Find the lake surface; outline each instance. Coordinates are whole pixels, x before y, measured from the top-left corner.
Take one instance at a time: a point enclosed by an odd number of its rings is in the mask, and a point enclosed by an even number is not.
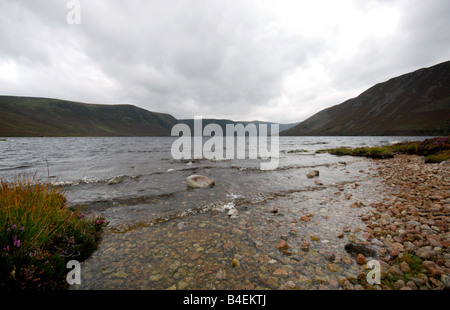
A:
[[[279,164],[275,170],[261,170],[261,159],[243,159],[211,160],[206,158],[177,160],[172,157],[171,148],[177,137],[156,138],[124,137],[120,138],[8,138],[0,143],[0,177],[11,180],[22,174],[33,175],[39,180],[63,187],[70,205],[80,208],[87,215],[102,215],[110,222],[97,251],[81,265],[81,284],[72,285],[71,289],[141,289],[158,290],[215,289],[252,290],[288,288],[309,289],[341,289],[342,278],[355,282],[363,270],[345,250],[347,243],[364,242],[365,225],[361,218],[371,216],[372,205],[384,199],[389,199],[389,191],[380,180],[376,169],[377,161],[360,157],[338,156],[314,153],[320,149],[340,147],[376,146],[409,140],[422,140],[427,137],[279,137]],[[211,188],[188,189],[185,179],[192,174],[202,174],[215,179],[215,186]],[[312,169],[320,171],[318,176],[309,179],[306,175]],[[382,242],[373,238],[370,246],[375,250]],[[276,248],[284,240],[289,248]],[[249,144],[246,150],[249,154],[256,145]],[[112,179],[119,180],[117,184],[110,184]],[[229,216],[231,210],[237,214]]]
[[[342,158],[325,154],[315,154],[316,150],[346,146],[350,147],[383,145],[404,141],[422,140],[427,137],[279,137],[279,161],[278,168],[272,171],[261,171],[259,159],[232,159],[228,160],[188,159],[177,160],[172,157],[171,146],[177,138],[171,137],[47,138],[8,138],[4,141],[0,141],[0,177],[11,181],[18,175],[35,175],[37,179],[57,185],[63,186],[70,205],[84,205],[86,212],[104,216],[110,221],[110,227],[134,225],[153,221],[157,219],[175,217],[218,205],[226,205],[237,198],[248,199],[285,192],[301,190],[311,185],[311,181],[305,178],[305,173],[314,167],[323,167],[320,177],[322,182],[327,183],[335,181],[335,167],[342,164]],[[202,174],[215,179],[216,187],[201,190],[187,189],[185,178],[193,174]],[[112,185],[107,183],[115,177],[119,177],[120,182]],[[362,160],[358,158],[345,158],[347,162]]]

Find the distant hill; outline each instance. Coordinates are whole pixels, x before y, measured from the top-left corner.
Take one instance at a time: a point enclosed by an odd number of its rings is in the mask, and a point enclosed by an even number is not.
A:
[[[117,105],[89,104],[56,99],[9,96],[0,96],[0,137],[61,136],[170,136],[172,127],[179,122],[189,125],[193,133],[194,119],[178,120],[171,115],[162,113],[151,112],[132,105]],[[275,123],[255,121],[250,122],[246,121],[240,122],[224,119],[202,119],[203,127],[211,123],[220,124],[225,135],[226,124],[235,124],[239,123],[246,125],[250,123],[258,124],[275,124]],[[298,124],[279,124],[279,131],[288,129]]]
[[[177,123],[176,119],[168,114],[151,112],[131,105],[112,105],[88,104],[55,99],[6,96],[0,96],[0,136],[6,137],[11,136],[126,136],[170,136],[172,126]]]
[[[280,124],[272,122],[256,121],[235,121],[227,119],[202,119],[202,124],[203,128],[209,124],[218,124],[222,129],[224,136],[226,133],[226,125],[229,124],[233,125],[240,124],[246,126],[249,124],[255,124],[258,131],[260,124],[264,124],[268,126],[267,127],[268,134],[276,134],[276,132],[271,132],[271,125],[279,124],[279,132],[286,130],[293,127],[299,123],[285,124]],[[177,121],[187,125],[191,128],[191,132],[193,133],[194,123],[194,119],[181,119]]]
[[[450,60],[429,68],[425,68],[397,77],[376,85],[361,94],[357,97],[321,111],[294,127],[281,133],[282,136],[302,136],[369,135],[450,135]]]

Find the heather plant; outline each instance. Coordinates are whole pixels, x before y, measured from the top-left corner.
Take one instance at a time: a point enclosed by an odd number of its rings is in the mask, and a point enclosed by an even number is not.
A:
[[[61,189],[37,182],[29,178],[24,178],[11,183],[1,179],[0,186],[0,287],[5,288],[34,289],[52,289],[65,287],[65,263],[71,259],[83,260],[90,256],[96,249],[103,229],[107,224],[103,218],[86,219],[85,215],[67,207],[67,201]]]

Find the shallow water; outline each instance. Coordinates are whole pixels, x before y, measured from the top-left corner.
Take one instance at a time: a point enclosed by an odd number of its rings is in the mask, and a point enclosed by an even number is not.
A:
[[[360,269],[343,249],[346,243],[361,239],[363,224],[359,216],[369,211],[369,204],[383,198],[382,186],[373,170],[373,160],[353,157],[338,157],[327,154],[314,154],[319,149],[341,147],[374,146],[408,140],[422,140],[426,137],[280,137],[279,166],[274,171],[263,171],[259,169],[260,160],[173,160],[170,150],[175,138],[165,138],[10,138],[0,142],[0,178],[12,179],[19,174],[34,174],[38,179],[63,187],[70,205],[76,205],[87,214],[104,216],[110,223],[98,251],[82,265],[82,285],[75,287],[80,289],[277,289],[289,281],[304,289],[338,289],[340,277],[357,277]],[[213,178],[216,185],[212,188],[188,189],[184,180],[191,174],[202,174]],[[290,245],[284,253],[274,246],[281,238]],[[310,179],[305,175],[311,169],[319,170],[320,176]],[[229,209],[236,209],[239,213],[235,218],[228,215]],[[120,176],[120,183],[107,185],[109,180]],[[362,207],[350,207],[354,202],[362,203]],[[233,258],[240,264],[236,267],[232,265]],[[305,215],[311,215],[308,221],[303,221]],[[336,237],[344,232],[345,237]]]
[[[89,211],[107,217],[110,221],[112,226],[145,221],[202,207],[209,204],[228,203],[233,195],[249,196],[255,193],[272,193],[301,190],[310,183],[303,176],[312,167],[326,167],[320,177],[323,182],[328,183],[334,179],[334,170],[328,168],[338,165],[341,158],[324,154],[315,154],[316,150],[343,146],[380,145],[407,140],[421,140],[425,137],[279,137],[279,165],[275,171],[260,171],[260,161],[255,159],[211,161],[206,159],[194,160],[174,160],[171,154],[171,145],[178,138],[172,137],[121,137],[119,138],[8,138],[0,143],[0,178],[12,179],[19,174],[35,175],[40,180],[63,186],[70,204],[87,205]],[[186,189],[185,178],[192,174],[204,174],[216,180],[216,187],[202,191]],[[122,182],[112,185],[107,182],[115,177],[121,177]],[[294,150],[306,150],[306,152],[288,153]],[[345,161],[355,161],[354,157]]]
[[[277,289],[290,280],[300,289],[339,289],[339,279],[343,277],[356,279],[361,269],[344,250],[344,245],[351,241],[361,240],[364,226],[359,216],[369,212],[369,205],[380,197],[378,183],[373,180],[372,171],[365,171],[371,164],[362,160],[348,165],[335,167],[335,177],[342,176],[343,182],[335,182],[318,186],[310,179],[311,184],[301,190],[268,194],[256,194],[245,199],[234,196],[228,205],[194,213],[189,213],[171,220],[136,227],[124,232],[111,231],[105,235],[99,250],[82,266],[83,274],[82,284],[74,288],[81,289]],[[276,248],[276,244],[283,239],[290,247],[283,252]],[[228,215],[230,204],[239,212],[235,218]],[[354,202],[363,202],[360,208],[351,207]],[[239,266],[232,266],[236,260]],[[343,232],[344,238],[338,237]]]

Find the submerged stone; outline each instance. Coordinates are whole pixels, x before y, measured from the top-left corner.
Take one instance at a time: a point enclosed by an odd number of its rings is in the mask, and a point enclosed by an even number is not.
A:
[[[211,187],[215,186],[215,184],[214,180],[208,177],[200,175],[192,175],[187,178],[186,177],[187,186],[193,188],[200,188]]]
[[[123,177],[119,176],[117,176],[111,179],[107,182],[107,185],[112,185],[117,184],[123,182]]]

